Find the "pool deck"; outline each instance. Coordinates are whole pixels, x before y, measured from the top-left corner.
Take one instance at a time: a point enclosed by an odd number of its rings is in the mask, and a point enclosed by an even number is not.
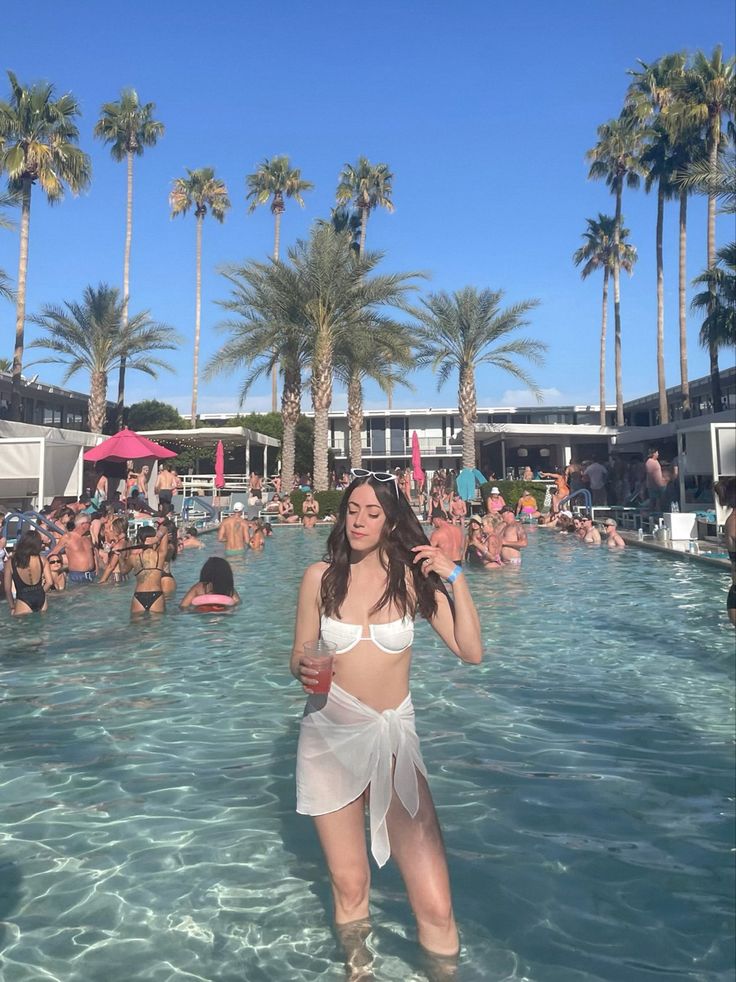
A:
[[[726,571],[730,570],[730,561],[722,548],[713,543],[700,541],[697,542],[697,552],[690,552],[690,540],[677,540],[666,542],[655,541],[651,536],[646,536],[642,541],[638,539],[636,533],[626,532],[619,532],[627,545],[664,554],[675,559],[686,559],[701,562],[721,569]]]

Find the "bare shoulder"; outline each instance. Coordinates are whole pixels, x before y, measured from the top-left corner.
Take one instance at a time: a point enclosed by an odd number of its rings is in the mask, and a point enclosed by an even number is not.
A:
[[[329,564],[323,561],[319,561],[308,566],[303,576],[302,583],[306,586],[320,587],[323,575],[329,567]]]

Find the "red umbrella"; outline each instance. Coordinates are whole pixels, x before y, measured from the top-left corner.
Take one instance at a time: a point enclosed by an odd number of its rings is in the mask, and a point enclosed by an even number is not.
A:
[[[412,457],[413,479],[417,484],[421,484],[426,477],[421,465],[421,455],[418,435],[416,431],[413,431],[412,438]]]
[[[98,461],[107,460],[123,462],[148,457],[160,459],[176,457],[176,453],[128,429],[124,428],[120,431],[97,446],[84,453],[84,459],[90,461]]]
[[[215,486],[217,489],[221,489],[225,487],[224,468],[224,449],[222,440],[218,440],[215,456]]]

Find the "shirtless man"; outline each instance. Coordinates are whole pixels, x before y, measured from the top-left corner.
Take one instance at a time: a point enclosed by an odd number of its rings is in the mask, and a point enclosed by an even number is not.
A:
[[[450,496],[450,511],[453,525],[458,525],[462,528],[467,511],[466,503],[457,493],[453,491]]]
[[[617,531],[617,524],[615,520],[608,518],[603,523],[603,529],[606,535],[606,540],[608,548],[615,549],[621,549],[625,548],[625,542],[621,536]]]
[[[601,544],[601,537],[599,531],[594,525],[592,519],[588,516],[584,516],[582,520],[582,542],[589,544]]]
[[[513,508],[506,505],[499,511],[504,524],[501,539],[502,543],[501,556],[503,562],[512,565],[520,565],[522,561],[521,550],[527,547],[528,543],[526,532],[516,521]]]
[[[167,462],[162,467],[158,474],[154,487],[154,491],[158,496],[159,503],[171,504],[173,495],[181,486],[181,482],[171,464]]]
[[[98,571],[96,555],[90,534],[90,516],[86,514],[79,514],[75,517],[72,531],[62,537],[51,551],[49,556],[58,554],[62,552],[66,554],[68,570],[68,583],[75,583],[91,582],[95,580]]]
[[[236,502],[233,507],[233,513],[223,520],[218,531],[218,541],[225,541],[225,552],[230,554],[241,553],[249,546],[249,530],[243,514],[244,506],[242,502]]]
[[[262,478],[257,472],[251,472],[249,479],[249,490],[256,493],[259,498],[262,496],[263,482]]]
[[[430,536],[430,544],[434,547],[439,548],[444,555],[457,565],[461,565],[464,554],[465,536],[462,527],[449,523],[442,511],[433,511],[431,518],[431,523],[433,530]]]

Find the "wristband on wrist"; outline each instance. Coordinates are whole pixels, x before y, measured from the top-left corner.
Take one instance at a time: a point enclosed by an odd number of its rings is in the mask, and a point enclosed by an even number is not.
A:
[[[450,575],[446,578],[446,582],[452,584],[463,572],[462,566],[456,565],[454,569]]]

